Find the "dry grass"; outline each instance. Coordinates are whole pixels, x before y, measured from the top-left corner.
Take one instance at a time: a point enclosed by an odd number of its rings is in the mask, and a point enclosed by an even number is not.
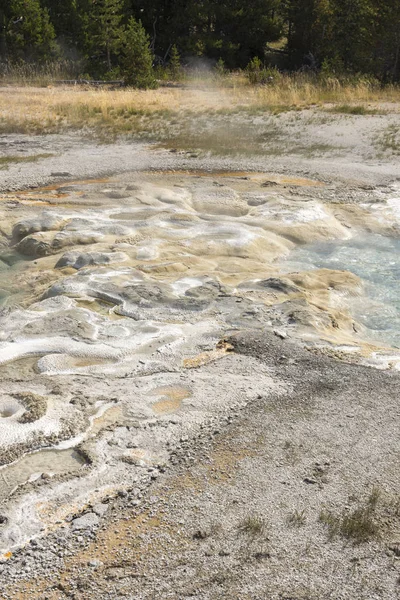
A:
[[[287,521],[290,526],[295,527],[300,527],[306,524],[306,518],[305,511],[304,509],[300,511],[296,509],[288,516]]]
[[[324,524],[328,529],[330,538],[341,536],[350,540],[357,544],[363,543],[379,537],[379,527],[374,518],[370,510],[366,507],[358,507],[348,514],[344,513],[338,516],[330,512],[321,512],[320,517],[320,522]]]
[[[39,64],[26,62],[16,63],[0,61],[0,83],[7,85],[9,84],[23,86],[47,86],[53,81],[71,79],[75,79],[84,66],[77,62],[66,60],[61,60],[57,61],[50,61]]]
[[[341,105],[336,105],[326,110],[336,114],[363,115],[376,114],[386,114],[387,111],[381,109],[373,108],[369,108],[364,105],[356,104],[345,104]]]
[[[239,524],[238,528],[240,533],[243,533],[253,537],[258,536],[265,534],[266,530],[266,524],[263,518],[256,514],[250,514],[242,520]]]
[[[9,164],[16,163],[37,162],[35,161],[53,156],[55,156],[51,153],[41,153],[41,154],[21,156],[11,155],[0,157],[0,169],[8,169]]]
[[[393,155],[400,155],[400,126],[392,124],[385,128],[385,129],[378,137],[375,142],[376,147],[383,153],[387,153]]]
[[[300,110],[308,107],[338,105],[344,107],[351,114],[367,114],[379,109],[378,103],[400,103],[400,88],[393,87],[379,88],[366,84],[344,85],[333,79],[322,84],[313,83],[305,78],[281,77],[278,83],[266,86],[250,87],[242,74],[218,81],[210,80],[188,82],[185,87],[143,91],[127,89],[110,90],[76,87],[4,87],[0,96],[0,133],[34,133],[57,132],[69,129],[76,129],[97,134],[101,132],[109,139],[109,133],[133,135],[150,139],[165,139],[171,130],[177,130],[189,120],[197,119],[199,115],[233,115],[237,113],[255,114],[262,112],[277,113],[288,110]],[[398,110],[394,104],[384,109]]]
[[[340,536],[351,541],[356,544],[364,543],[374,539],[380,538],[382,534],[382,529],[379,512],[383,512],[386,507],[380,506],[381,502],[381,489],[374,487],[366,500],[362,503],[358,503],[353,509],[348,511],[344,510],[341,514],[336,514],[330,511],[322,510],[319,516],[319,521],[327,527],[330,539]]]

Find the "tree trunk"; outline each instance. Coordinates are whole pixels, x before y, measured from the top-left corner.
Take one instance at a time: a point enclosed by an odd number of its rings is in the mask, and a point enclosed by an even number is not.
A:
[[[107,57],[107,61],[108,69],[111,70],[111,60],[110,47],[108,42],[107,41],[106,49]]]
[[[397,43],[396,53],[395,57],[395,61],[393,69],[393,80],[396,81],[400,79],[399,75],[400,75],[399,71],[400,51],[400,38]]]

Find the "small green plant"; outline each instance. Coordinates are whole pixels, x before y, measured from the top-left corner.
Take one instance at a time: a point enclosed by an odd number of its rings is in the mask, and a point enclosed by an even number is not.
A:
[[[120,80],[121,78],[121,70],[119,66],[116,66],[106,72],[105,72],[103,77],[105,81],[111,81]]]
[[[238,528],[240,532],[249,535],[253,537],[259,536],[265,533],[266,528],[266,524],[264,520],[261,516],[255,514],[251,514],[244,518],[239,524]]]
[[[168,68],[168,73],[171,78],[176,81],[180,80],[182,77],[182,71],[181,58],[176,45],[174,44],[171,49],[170,54]]]
[[[246,69],[247,76],[249,81],[252,85],[272,83],[276,80],[279,74],[277,70],[275,69],[266,68],[258,57],[254,57],[249,63]]]
[[[327,527],[331,539],[338,536],[351,540],[356,544],[364,543],[380,537],[379,525],[375,514],[381,495],[379,488],[374,488],[364,504],[357,506],[351,511],[343,511],[339,516],[330,511],[322,510],[319,516],[319,521]]]
[[[226,74],[227,76],[227,69],[226,69],[224,60],[221,58],[220,57],[215,66],[215,70],[217,77],[224,77]]]
[[[376,486],[374,486],[367,500],[367,504],[368,506],[371,510],[375,510],[377,508],[378,504],[381,499],[382,493],[380,488]]]
[[[343,61],[340,57],[336,57],[329,59],[324,59],[321,66],[320,73],[320,79],[325,80],[336,77],[343,76],[345,72]]]
[[[31,162],[35,162],[42,159],[54,156],[54,154],[50,153],[42,153],[42,154],[23,156],[7,155],[9,156],[0,157],[0,169],[7,169],[10,163],[14,163]]]
[[[395,155],[400,155],[400,127],[393,124],[388,126],[378,138],[376,142],[377,146],[384,151],[390,152]]]
[[[337,105],[331,108],[327,109],[329,113],[330,112],[337,114],[362,115],[367,115],[382,114],[376,109],[369,109],[362,105],[354,105],[344,104],[342,105]]]
[[[305,525],[306,521],[305,510],[300,511],[296,509],[289,515],[287,520],[289,525],[295,527],[300,527],[304,525]]]

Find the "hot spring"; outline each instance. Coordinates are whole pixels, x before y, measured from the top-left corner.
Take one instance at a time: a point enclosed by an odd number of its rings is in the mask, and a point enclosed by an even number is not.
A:
[[[379,235],[366,235],[355,237],[347,241],[338,240],[297,247],[282,265],[285,272],[302,271],[325,268],[329,269],[350,271],[360,277],[364,283],[364,294],[360,297],[353,297],[349,307],[354,318],[368,329],[367,334],[370,339],[388,344],[394,347],[400,347],[400,239],[387,237]]]

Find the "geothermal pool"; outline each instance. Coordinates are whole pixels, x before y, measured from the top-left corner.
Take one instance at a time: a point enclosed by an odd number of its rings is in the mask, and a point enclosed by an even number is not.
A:
[[[400,347],[400,239],[374,234],[353,237],[348,240],[338,240],[297,247],[290,255],[284,265],[284,270],[288,272],[321,269],[321,268],[347,270],[359,276],[364,282],[364,294],[360,297],[354,296],[348,304],[355,319],[367,328],[368,337],[395,347]]]

